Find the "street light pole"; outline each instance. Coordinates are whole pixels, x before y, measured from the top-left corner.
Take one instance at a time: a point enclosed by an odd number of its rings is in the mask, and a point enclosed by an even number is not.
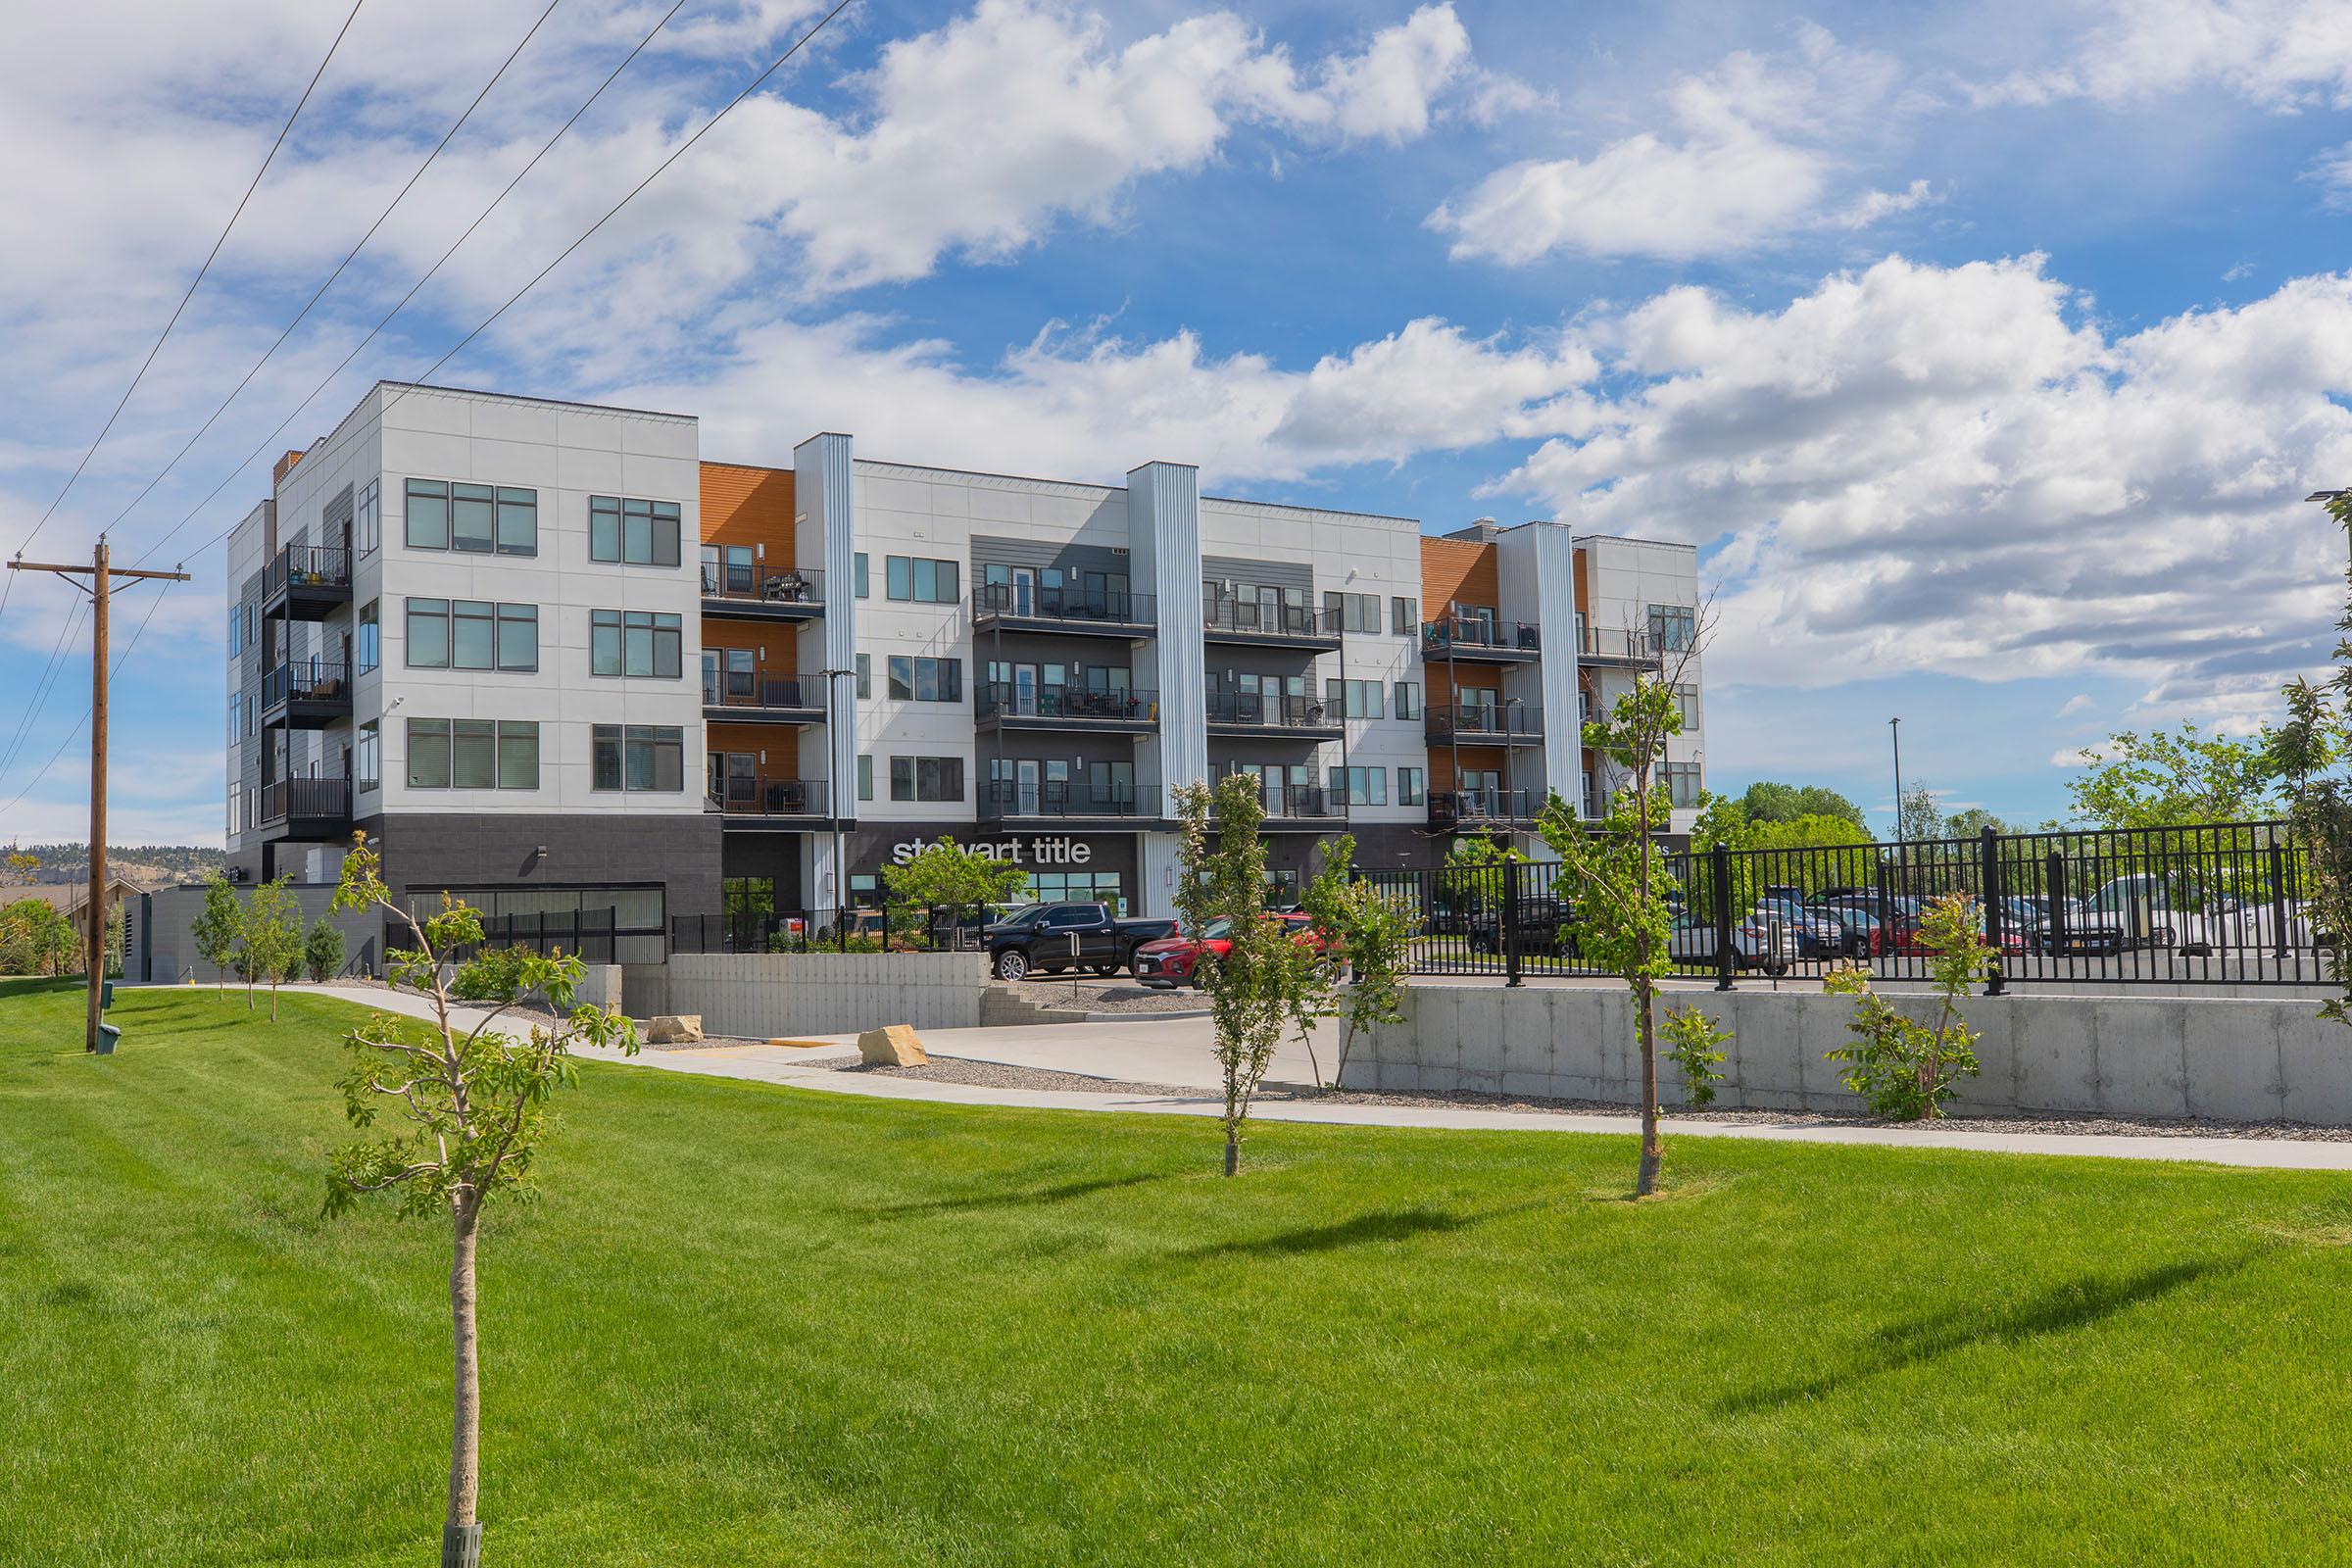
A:
[[[841,826],[844,802],[840,777],[838,741],[835,723],[835,696],[837,679],[846,674],[855,675],[854,670],[826,667],[818,672],[825,681],[826,739],[829,808],[835,854],[833,872],[837,931],[841,930],[847,906],[846,854],[844,833]]]
[[[1900,768],[1899,732],[1900,716],[1889,718],[1892,744],[1895,799],[1894,811],[1895,837],[1898,842],[1903,838],[1903,798]]]

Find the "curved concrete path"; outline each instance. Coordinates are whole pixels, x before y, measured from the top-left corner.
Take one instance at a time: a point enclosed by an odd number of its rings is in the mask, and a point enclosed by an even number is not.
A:
[[[670,1071],[769,1083],[822,1092],[955,1104],[1207,1116],[1221,1114],[1223,1098],[1205,1018],[923,1032],[929,1054],[1183,1089],[1181,1096],[1000,1089],[810,1067],[808,1057],[832,1053],[761,1045],[642,1052],[634,1057],[593,1050],[582,1056]],[[2352,1142],[2215,1137],[1986,1132],[1948,1122],[1921,1128],[1839,1127],[1798,1122],[1729,1123],[1669,1117],[1661,1124],[1668,1135],[2042,1154],[2197,1161],[2264,1168],[2352,1170]],[[1276,1100],[1253,1107],[1254,1119],[1404,1129],[1459,1129],[1633,1134],[1632,1114],[1522,1111],[1457,1106],[1373,1105]],[[376,1009],[430,1017],[430,1004],[403,993],[364,986],[290,986]],[[1312,1082],[1304,1054],[1293,1045],[1280,1054],[1268,1081]],[[855,1035],[813,1037],[828,1046],[855,1050]]]

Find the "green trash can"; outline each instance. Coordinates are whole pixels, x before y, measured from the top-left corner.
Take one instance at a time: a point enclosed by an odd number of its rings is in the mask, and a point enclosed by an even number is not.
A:
[[[96,1054],[109,1055],[115,1054],[117,1044],[121,1037],[122,1031],[120,1027],[102,1022],[99,1026]]]
[[[115,984],[112,978],[102,980],[100,1003],[102,1011],[110,1008],[115,999]]]

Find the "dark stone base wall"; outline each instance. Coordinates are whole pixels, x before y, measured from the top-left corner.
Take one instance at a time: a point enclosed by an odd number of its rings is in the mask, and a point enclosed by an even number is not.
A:
[[[722,874],[727,879],[749,878],[773,880],[775,908],[795,909],[805,907],[802,885],[802,863],[807,834],[739,830],[723,834]]]
[[[406,814],[370,817],[359,824],[383,856],[385,882],[396,895],[410,888],[470,887],[503,888],[662,884],[669,918],[720,913],[721,824],[715,815],[463,814]]]

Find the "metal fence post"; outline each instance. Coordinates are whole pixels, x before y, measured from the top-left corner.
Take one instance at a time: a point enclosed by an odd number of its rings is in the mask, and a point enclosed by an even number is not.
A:
[[[2270,845],[2268,854],[2274,924],[2274,955],[2279,976],[2283,979],[2286,969],[2289,941],[2285,885],[2285,857],[2275,836]],[[2301,960],[2299,953],[2296,957],[2296,973],[2300,976]]]
[[[1986,939],[1992,950],[1992,958],[1985,991],[1988,996],[2002,995],[2005,990],[2005,948],[2003,942],[2006,911],[2002,905],[1998,833],[1987,825],[1981,830],[1982,884],[1985,909]]]
[[[1730,855],[1727,846],[1720,842],[1711,847],[1710,863],[1715,892],[1714,921],[1718,971],[1716,989],[1720,992],[1732,991],[1736,984],[1737,959],[1733,935],[1733,897]]]
[[[1501,867],[1503,875],[1503,905],[1500,914],[1500,946],[1504,962],[1507,986],[1516,987],[1522,985],[1519,945],[1519,930],[1522,918],[1520,907],[1520,862],[1507,860]]]

